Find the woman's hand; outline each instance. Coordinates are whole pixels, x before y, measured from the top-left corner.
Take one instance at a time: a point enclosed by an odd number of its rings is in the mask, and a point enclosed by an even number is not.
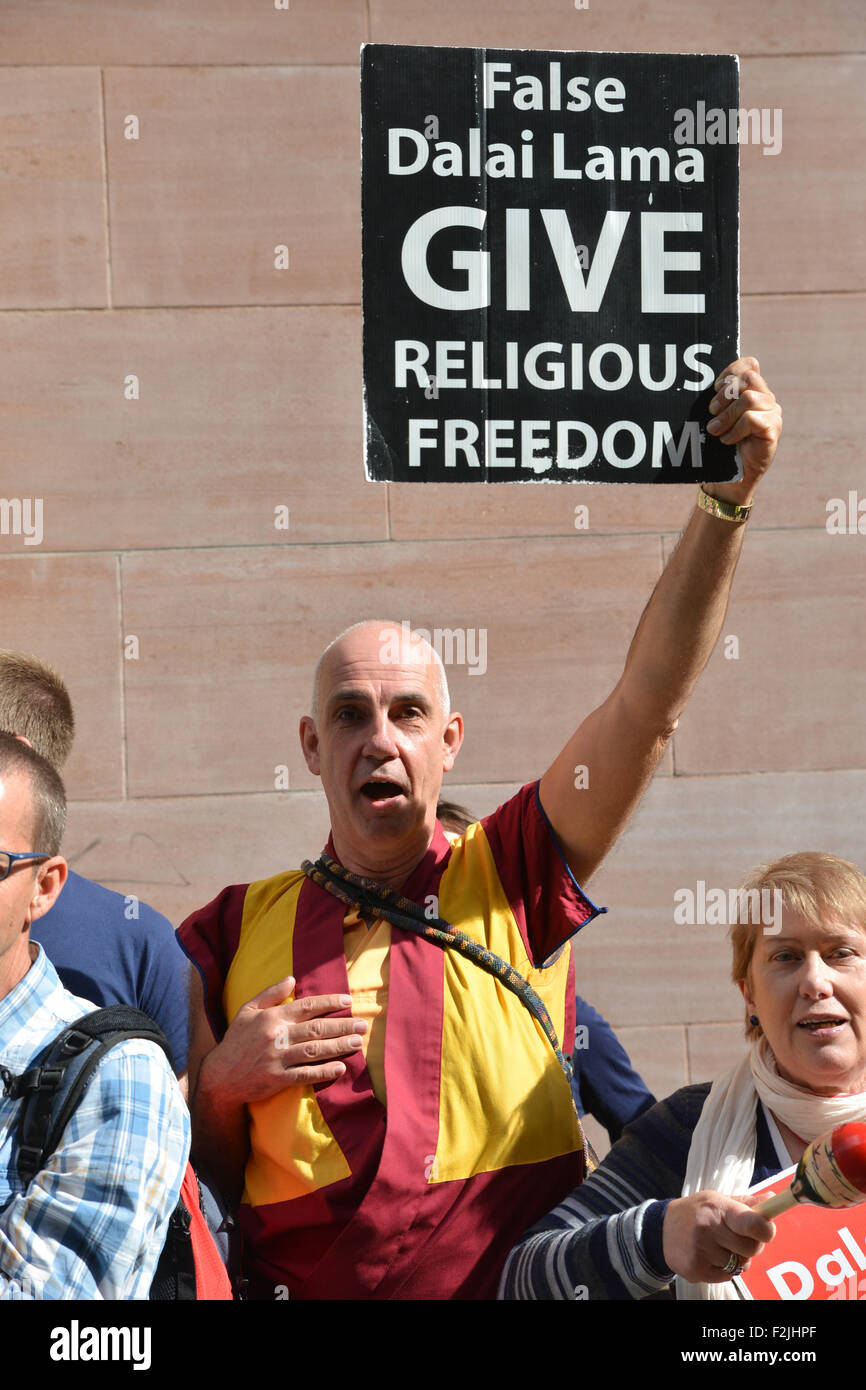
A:
[[[666,1211],[663,1226],[663,1254],[669,1268],[690,1282],[718,1283],[728,1281],[741,1271],[775,1234],[774,1225],[748,1207],[746,1197],[729,1197],[710,1190],[670,1201]],[[733,1254],[740,1259],[739,1269],[725,1270]]]

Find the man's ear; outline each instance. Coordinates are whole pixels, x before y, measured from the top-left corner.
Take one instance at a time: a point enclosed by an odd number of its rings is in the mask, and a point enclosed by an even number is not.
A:
[[[315,723],[311,716],[304,715],[300,722],[299,733],[303,753],[308,769],[315,775],[319,776],[321,772],[319,749],[319,739]]]
[[[68,874],[68,863],[60,856],[55,856],[39,866],[29,907],[27,921],[31,923],[44,916],[55,903],[66,881]]]
[[[444,753],[443,760],[443,771],[448,771],[452,768],[463,741],[464,731],[463,716],[455,712],[450,715],[443,734]]]

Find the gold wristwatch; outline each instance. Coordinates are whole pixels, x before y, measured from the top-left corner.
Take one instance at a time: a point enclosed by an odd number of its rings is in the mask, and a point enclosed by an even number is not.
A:
[[[704,491],[703,485],[701,485],[698,492],[697,505],[709,514],[731,522],[741,522],[747,519],[752,509],[752,504],[740,505],[726,502],[711,496]]]

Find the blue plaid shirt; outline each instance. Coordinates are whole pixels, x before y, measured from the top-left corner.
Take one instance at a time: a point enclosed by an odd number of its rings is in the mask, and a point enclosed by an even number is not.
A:
[[[172,1211],[176,1205],[189,1151],[189,1115],[165,1055],[156,1044],[132,1039],[116,1045],[98,1065],[55,1151],[24,1192],[15,1164],[15,1140],[19,1103],[0,1093],[0,1299],[146,1299]],[[49,1041],[66,1025],[95,1007],[65,990],[42,948],[21,982],[0,1001],[0,1064],[16,1075],[26,1070]]]

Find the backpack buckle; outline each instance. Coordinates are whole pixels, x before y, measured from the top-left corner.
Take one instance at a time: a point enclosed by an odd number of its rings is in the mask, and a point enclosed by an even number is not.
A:
[[[25,1089],[36,1091],[56,1091],[60,1085],[64,1074],[63,1069],[55,1066],[42,1066],[27,1074],[21,1080],[28,1083]]]
[[[6,1095],[17,1100],[42,1091],[57,1091],[64,1072],[57,1067],[36,1066],[17,1076],[7,1072],[3,1077]]]
[[[39,1169],[42,1155],[41,1148],[28,1145],[22,1145],[19,1150],[18,1165],[19,1176],[28,1183]]]
[[[61,1057],[72,1055],[76,1055],[82,1051],[92,1040],[90,1035],[78,1030],[73,1030],[68,1033],[61,1046],[59,1053]]]

